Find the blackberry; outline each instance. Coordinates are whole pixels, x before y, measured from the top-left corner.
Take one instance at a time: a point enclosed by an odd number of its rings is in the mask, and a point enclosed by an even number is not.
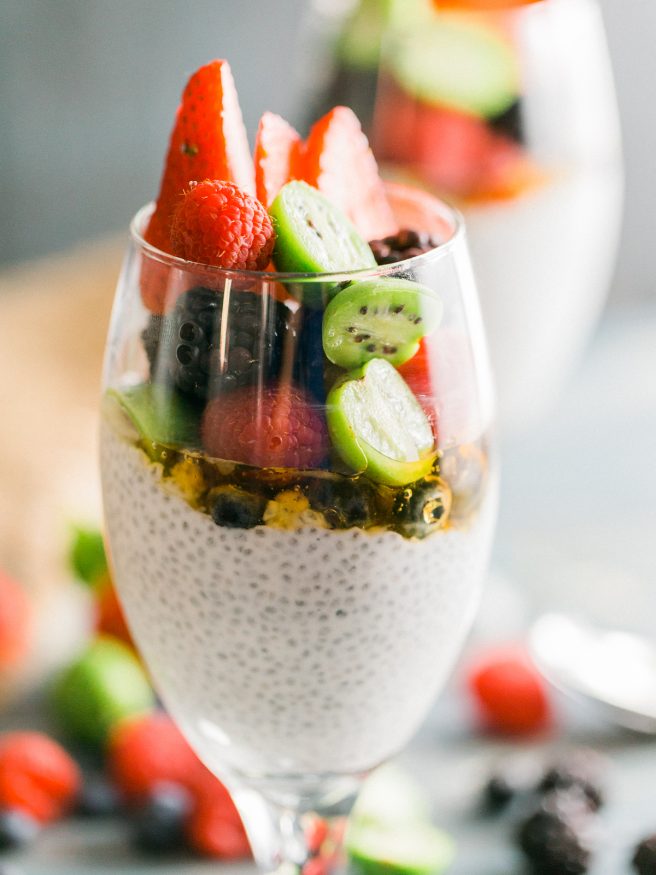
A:
[[[305,491],[312,508],[322,513],[331,528],[341,529],[353,527],[362,527],[376,519],[376,489],[366,480],[338,479],[317,477],[311,480]]]
[[[448,519],[451,507],[452,498],[450,489],[447,483],[435,475],[421,482],[407,487],[400,491],[395,498],[392,510],[396,528],[403,536],[422,538],[444,526]]]
[[[156,854],[172,852],[185,846],[185,836],[184,831],[185,823],[192,807],[192,800],[189,793],[184,787],[170,783],[161,783],[155,787],[144,807],[137,815],[133,822],[134,833],[133,837],[135,845],[142,851]]]
[[[166,341],[165,355],[170,379],[182,393],[204,400],[225,391],[252,384],[261,378],[267,381],[276,376],[280,365],[281,350],[287,330],[284,306],[272,298],[248,292],[231,291],[227,307],[227,331],[223,325],[226,294],[198,286],[180,296],[172,313],[164,318],[166,324],[161,328],[158,355],[162,355],[162,338]]]
[[[378,264],[383,265],[393,264],[425,253],[439,246],[441,241],[426,232],[409,229],[401,229],[397,234],[386,237],[380,240],[371,241],[369,245]]]
[[[656,835],[652,835],[641,842],[638,846],[632,859],[633,868],[637,871],[638,875],[656,875]]]
[[[599,779],[599,774],[603,769],[603,759],[593,751],[579,750],[568,755],[548,768],[538,786],[538,792],[543,793],[558,791],[578,790],[582,793],[592,811],[598,811],[604,804],[604,791]]]
[[[218,525],[230,528],[240,528],[249,529],[262,524],[264,511],[268,500],[260,495],[230,486],[222,486],[215,489],[210,493],[211,513],[214,522]]]
[[[40,831],[40,826],[34,818],[18,809],[9,808],[0,810],[0,852],[7,850],[22,848],[30,844],[38,835]]]
[[[543,807],[521,822],[517,835],[518,844],[530,863],[532,871],[541,875],[582,875],[587,872],[591,856],[590,850],[572,824],[558,810],[547,810]]]

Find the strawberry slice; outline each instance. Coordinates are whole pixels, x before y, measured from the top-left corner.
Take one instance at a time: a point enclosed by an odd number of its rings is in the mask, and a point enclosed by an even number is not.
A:
[[[218,179],[233,182],[250,194],[255,194],[254,170],[245,128],[230,67],[226,61],[216,60],[202,67],[192,75],[186,86],[177,112],[155,210],[144,235],[147,241],[165,252],[171,252],[169,229],[172,212],[181,194],[193,180]],[[142,297],[146,306],[154,313],[164,313],[168,282],[167,270],[157,262],[145,261],[142,279]]]
[[[255,148],[255,177],[257,198],[268,208],[276,197],[280,189],[289,181],[298,177],[303,143],[297,131],[280,116],[271,112],[265,112],[260,121],[257,133]]]
[[[343,210],[366,240],[378,239],[395,233],[398,229],[379,174],[378,166],[357,116],[348,107],[338,106],[314,124],[307,141],[303,161],[303,179],[324,193],[332,202]]]

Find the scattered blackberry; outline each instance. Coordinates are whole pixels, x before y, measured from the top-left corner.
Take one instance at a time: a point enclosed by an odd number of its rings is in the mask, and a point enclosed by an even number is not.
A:
[[[27,846],[38,836],[40,829],[38,822],[32,817],[18,809],[8,808],[0,811],[0,852]]]
[[[518,843],[530,864],[532,871],[540,875],[583,875],[588,869],[591,853],[576,829],[558,810],[541,807],[520,824],[517,835]]]
[[[548,793],[552,791],[566,791],[572,789],[578,789],[584,796],[591,810],[596,811],[600,809],[604,803],[604,791],[600,783],[599,774],[603,769],[603,759],[593,751],[580,750],[572,753],[552,765],[545,773],[538,787],[538,793]]]
[[[261,377],[267,382],[276,375],[280,366],[281,349],[287,329],[284,306],[272,298],[248,292],[231,291],[228,303],[228,319],[227,332],[223,332],[225,293],[197,286],[180,296],[172,313],[164,318],[164,325],[160,327],[158,357],[162,356],[163,341],[167,344],[164,353],[168,366],[168,376],[183,393],[204,400],[221,392],[252,384]],[[152,343],[150,334],[143,344]],[[150,324],[152,335],[156,329]]]
[[[402,229],[397,234],[378,240],[371,241],[369,245],[378,264],[383,265],[393,264],[425,253],[439,246],[442,241],[426,232],[409,229]]]
[[[506,808],[513,799],[516,793],[516,788],[505,774],[496,774],[491,777],[484,787],[483,796],[483,805],[485,810],[496,813]]]
[[[445,482],[438,477],[434,476],[416,485],[406,487],[397,494],[393,506],[393,514],[397,530],[406,537],[413,537],[422,538],[434,531],[444,526],[449,516],[452,499],[450,488]]]
[[[312,508],[322,513],[331,528],[341,529],[353,527],[362,527],[376,519],[376,489],[366,480],[339,479],[316,477],[311,480],[305,491]]]
[[[76,812],[80,817],[93,818],[100,818],[112,816],[121,810],[121,803],[118,791],[110,782],[99,774],[86,778],[77,802]]]
[[[192,801],[189,793],[184,787],[169,783],[162,783],[155,787],[145,806],[137,815],[133,823],[134,829],[134,843],[140,850],[150,853],[167,853],[185,846],[184,826],[192,807]]]
[[[525,137],[523,121],[523,113],[521,101],[517,100],[502,113],[489,120],[490,125],[494,131],[511,139],[520,144],[525,144]]]
[[[643,840],[638,846],[633,857],[632,862],[633,867],[638,873],[638,875],[656,875],[656,834]]]
[[[490,813],[496,813],[506,808],[517,797],[527,797],[534,789],[539,769],[532,758],[518,756],[509,759],[501,764],[491,776],[483,788],[482,799],[483,809]]]
[[[211,513],[214,522],[218,525],[230,528],[241,528],[248,529],[263,524],[263,515],[267,502],[265,497],[230,486],[222,486],[215,489],[210,493]]]

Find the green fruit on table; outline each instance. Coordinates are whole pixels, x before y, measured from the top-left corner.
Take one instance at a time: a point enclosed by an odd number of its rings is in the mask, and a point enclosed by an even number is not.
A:
[[[95,585],[106,573],[108,569],[102,534],[99,530],[80,526],[74,526],[71,547],[69,557],[70,566],[77,579],[91,586]]]
[[[429,822],[429,802],[421,788],[412,777],[394,763],[389,763],[375,770],[363,785],[352,811],[351,820],[359,825],[388,825],[392,827],[407,823]]]
[[[364,875],[439,875],[451,865],[455,855],[455,847],[452,839],[445,833],[427,824],[406,824],[396,828],[378,825],[355,826],[349,829],[347,842],[353,870]]]
[[[107,635],[95,640],[79,658],[60,675],[53,691],[53,705],[58,717],[71,736],[88,743],[102,744],[110,731],[117,722],[128,716],[149,710],[155,703],[154,694],[141,664],[132,650],[121,642]]]

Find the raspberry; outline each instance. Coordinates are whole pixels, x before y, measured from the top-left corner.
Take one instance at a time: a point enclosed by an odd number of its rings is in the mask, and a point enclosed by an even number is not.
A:
[[[75,762],[61,746],[44,734],[33,732],[16,732],[4,735],[0,740],[0,807],[19,809],[43,823],[57,819],[71,806],[80,788],[80,772]]]
[[[29,601],[22,587],[11,578],[0,571],[0,668],[14,664],[23,656],[28,647],[31,628],[31,609]]]
[[[323,418],[312,406],[308,396],[291,386],[261,389],[257,387],[234,391],[210,402],[206,408],[201,425],[201,436],[204,447],[213,457],[260,467],[288,467],[300,469],[318,467],[326,456],[328,446],[327,431]]]
[[[275,242],[275,235],[270,217],[262,204],[232,183],[218,180],[206,180],[190,187],[174,209],[171,226],[171,238],[174,254],[191,261],[229,269],[263,270],[269,263]]]
[[[303,145],[301,138],[297,131],[282,118],[274,113],[266,112],[262,117],[258,127],[255,150],[255,171],[257,196],[264,205],[269,207],[282,187],[289,181],[297,177],[300,169],[300,163]]]
[[[109,769],[113,779],[123,794],[130,800],[145,799],[159,782],[179,783],[187,787],[193,775],[201,766],[195,754],[173,722],[167,715],[159,712],[122,722],[114,731],[110,739],[108,758]]]
[[[546,726],[550,718],[550,704],[543,680],[522,648],[516,647],[505,647],[487,654],[469,671],[469,686],[485,722],[490,729],[511,734],[532,733]]]

